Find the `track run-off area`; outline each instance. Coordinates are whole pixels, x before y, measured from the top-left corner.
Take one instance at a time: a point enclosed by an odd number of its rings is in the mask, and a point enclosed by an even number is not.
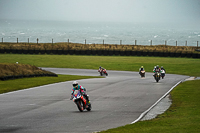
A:
[[[0,132],[30,133],[53,132],[63,132],[68,133],[81,132],[90,133],[109,129],[130,124],[139,118],[141,114],[147,110],[175,85],[179,82],[189,78],[189,76],[170,74],[166,74],[165,78],[161,80],[157,83],[153,77],[153,73],[146,73],[146,78],[141,79],[138,72],[124,71],[116,71],[108,70],[108,76],[104,78],[85,79],[77,80],[79,84],[86,88],[92,105],[92,110],[88,111],[80,112],[74,102],[70,100],[70,95],[72,88],[72,81],[58,83],[41,86],[8,93],[0,94]],[[78,75],[99,76],[98,70],[79,69],[57,68],[41,68],[45,70],[51,71],[57,74]]]

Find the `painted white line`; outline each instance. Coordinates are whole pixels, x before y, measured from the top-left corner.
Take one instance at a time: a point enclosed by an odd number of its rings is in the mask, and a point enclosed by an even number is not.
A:
[[[165,97],[179,84],[183,81],[180,81],[176,84],[166,93],[155,103],[147,110],[141,114],[138,118],[139,119],[137,119],[130,124],[133,124],[137,122],[143,118],[150,110],[154,107]]]
[[[61,82],[49,84],[45,85],[39,86],[28,88],[23,89],[9,92],[0,94],[0,97],[2,95],[6,95],[20,92],[32,90],[34,89],[46,87],[58,84],[66,82],[69,82],[67,81],[63,81],[65,82]]]

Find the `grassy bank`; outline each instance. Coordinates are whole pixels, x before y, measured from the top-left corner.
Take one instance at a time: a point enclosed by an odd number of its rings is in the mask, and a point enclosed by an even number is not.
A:
[[[200,131],[200,102],[199,104],[200,99],[199,94],[200,96],[200,87],[199,89],[200,84],[200,80],[196,80],[194,81],[188,81],[181,84],[176,87],[171,93],[172,102],[173,102],[170,108],[164,113],[160,115],[159,115],[154,119],[146,121],[141,121],[134,124],[128,125],[121,127],[101,132],[104,133],[154,133],[156,132],[161,133],[199,133]]]
[[[99,66],[105,67],[108,71],[111,70],[135,71],[138,71],[141,66],[145,66],[144,67],[147,72],[152,72],[154,66],[157,65],[162,66],[166,69],[167,73],[194,76],[200,76],[200,68],[199,70],[200,63],[200,59],[184,58],[176,58],[154,57],[148,57],[126,56],[88,56],[66,55],[34,55],[14,54],[0,54],[0,63],[13,63],[18,62],[22,64],[28,64],[40,67],[49,67],[68,68],[72,68],[93,69],[98,69]]]
[[[19,78],[26,77],[43,76],[57,76],[56,74],[48,71],[43,70],[35,66],[30,65],[26,64],[10,63],[0,63],[0,79],[5,79],[9,77],[10,78]]]
[[[127,51],[125,50],[134,51],[143,51],[148,52],[146,51],[153,52],[166,52],[183,53],[187,53],[185,52],[192,53],[198,53],[194,50],[198,49],[198,47],[190,46],[173,46],[161,44],[159,45],[123,45],[105,44],[84,44],[67,42],[57,43],[34,43],[1,43],[0,41],[0,49],[13,49],[38,50],[114,50]]]
[[[98,78],[100,77],[88,76],[84,76],[68,75],[58,75],[58,77],[39,77],[27,78],[11,80],[3,81],[0,80],[0,94],[3,93],[19,90],[20,90],[33,87],[49,84],[60,82],[75,80],[81,79],[94,78]]]

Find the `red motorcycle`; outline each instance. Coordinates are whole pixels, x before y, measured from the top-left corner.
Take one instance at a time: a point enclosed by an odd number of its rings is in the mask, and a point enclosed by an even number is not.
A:
[[[108,72],[107,74],[106,69],[99,69],[98,71],[102,77],[104,75],[108,76]]]
[[[84,108],[85,109],[88,111],[90,111],[92,107],[91,108],[91,103],[88,103],[86,99],[79,90],[75,90],[73,96],[73,100],[74,102],[77,106],[80,112],[83,112]]]

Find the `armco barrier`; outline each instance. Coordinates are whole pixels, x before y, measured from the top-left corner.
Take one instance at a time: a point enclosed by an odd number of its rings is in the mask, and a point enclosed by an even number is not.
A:
[[[92,54],[92,55],[96,55],[97,51],[95,50],[91,50]]]
[[[41,77],[45,76],[58,77],[58,75],[57,74],[53,74],[52,72],[52,74],[48,73],[44,74],[38,74],[24,75],[19,75],[13,76],[15,75],[9,76],[0,77],[0,80],[4,80],[2,81],[13,79],[25,78],[26,76],[26,78],[29,77]]]
[[[69,53],[68,50],[63,50],[63,54],[66,55]]]
[[[195,58],[200,58],[200,54],[198,53],[184,53],[178,52],[180,53],[166,52],[160,52],[142,51],[132,51],[126,50],[128,51],[110,50],[43,50],[45,49],[41,50],[35,49],[34,50],[24,49],[0,49],[0,53],[2,54],[6,53],[21,54],[55,54],[62,55],[62,54],[66,55],[70,54],[68,55],[97,55],[102,56],[100,55],[109,56],[114,56],[112,55],[121,56],[150,56],[167,57],[178,57]]]

